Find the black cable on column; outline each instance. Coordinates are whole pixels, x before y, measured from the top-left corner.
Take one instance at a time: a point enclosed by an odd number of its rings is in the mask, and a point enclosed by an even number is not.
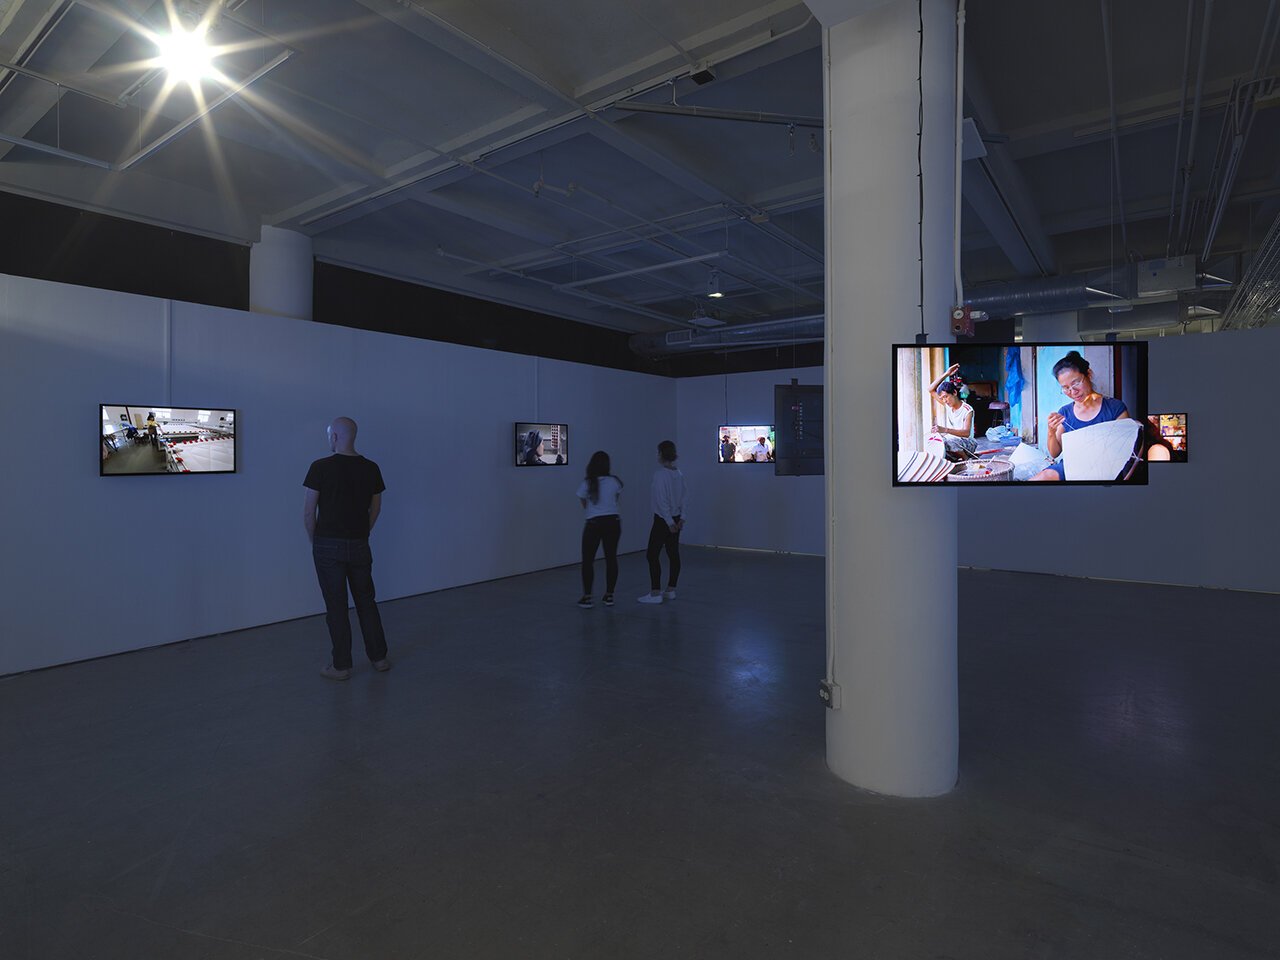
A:
[[[917,164],[918,172],[918,253],[919,275],[919,308],[921,325],[920,334],[923,339],[926,335],[924,303],[925,297],[925,280],[923,260],[924,248],[923,223],[924,205],[924,196],[922,150],[924,107],[923,86],[923,0],[918,0],[918,11],[919,23],[918,74],[917,79],[919,99],[918,108]]]

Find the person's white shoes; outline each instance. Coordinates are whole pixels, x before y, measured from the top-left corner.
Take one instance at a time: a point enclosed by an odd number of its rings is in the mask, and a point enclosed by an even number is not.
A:
[[[663,598],[661,594],[655,595],[651,593],[648,593],[638,598],[638,602],[649,604],[660,604],[663,602]]]
[[[670,601],[676,599],[677,593],[675,588],[669,586],[662,594],[664,601]]]

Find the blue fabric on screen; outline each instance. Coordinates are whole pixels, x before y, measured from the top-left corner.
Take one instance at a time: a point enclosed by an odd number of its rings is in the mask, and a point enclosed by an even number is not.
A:
[[[1010,424],[1021,424],[1021,398],[1026,382],[1022,372],[1020,353],[1020,348],[1007,348],[1005,355],[1006,379],[1006,390],[1008,401],[1010,405]]]

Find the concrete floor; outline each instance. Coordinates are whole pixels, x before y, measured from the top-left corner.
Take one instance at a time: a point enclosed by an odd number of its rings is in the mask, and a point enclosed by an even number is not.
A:
[[[1280,954],[1280,637],[1280,597],[969,571],[961,572],[961,783],[939,800],[897,802],[841,784],[824,768],[823,711],[814,692],[823,667],[822,560],[689,549],[680,600],[657,608],[634,604],[632,588],[616,609],[577,610],[575,572],[566,568],[384,604],[395,670],[380,676],[364,665],[343,685],[316,676],[328,646],[319,617],[0,680],[0,954],[5,960],[355,958],[1088,958],[1273,958]],[[644,585],[643,559],[623,557],[623,583]]]

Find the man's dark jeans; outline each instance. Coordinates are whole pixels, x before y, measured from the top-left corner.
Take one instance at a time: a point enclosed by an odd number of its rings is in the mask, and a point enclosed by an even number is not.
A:
[[[332,644],[332,664],[335,669],[343,670],[352,668],[351,644],[352,638],[348,609],[347,592],[348,584],[356,609],[367,655],[371,662],[387,658],[387,647],[381,619],[375,600],[375,590],[372,578],[372,557],[368,541],[315,537],[313,541],[313,557],[326,608],[327,622]]]

